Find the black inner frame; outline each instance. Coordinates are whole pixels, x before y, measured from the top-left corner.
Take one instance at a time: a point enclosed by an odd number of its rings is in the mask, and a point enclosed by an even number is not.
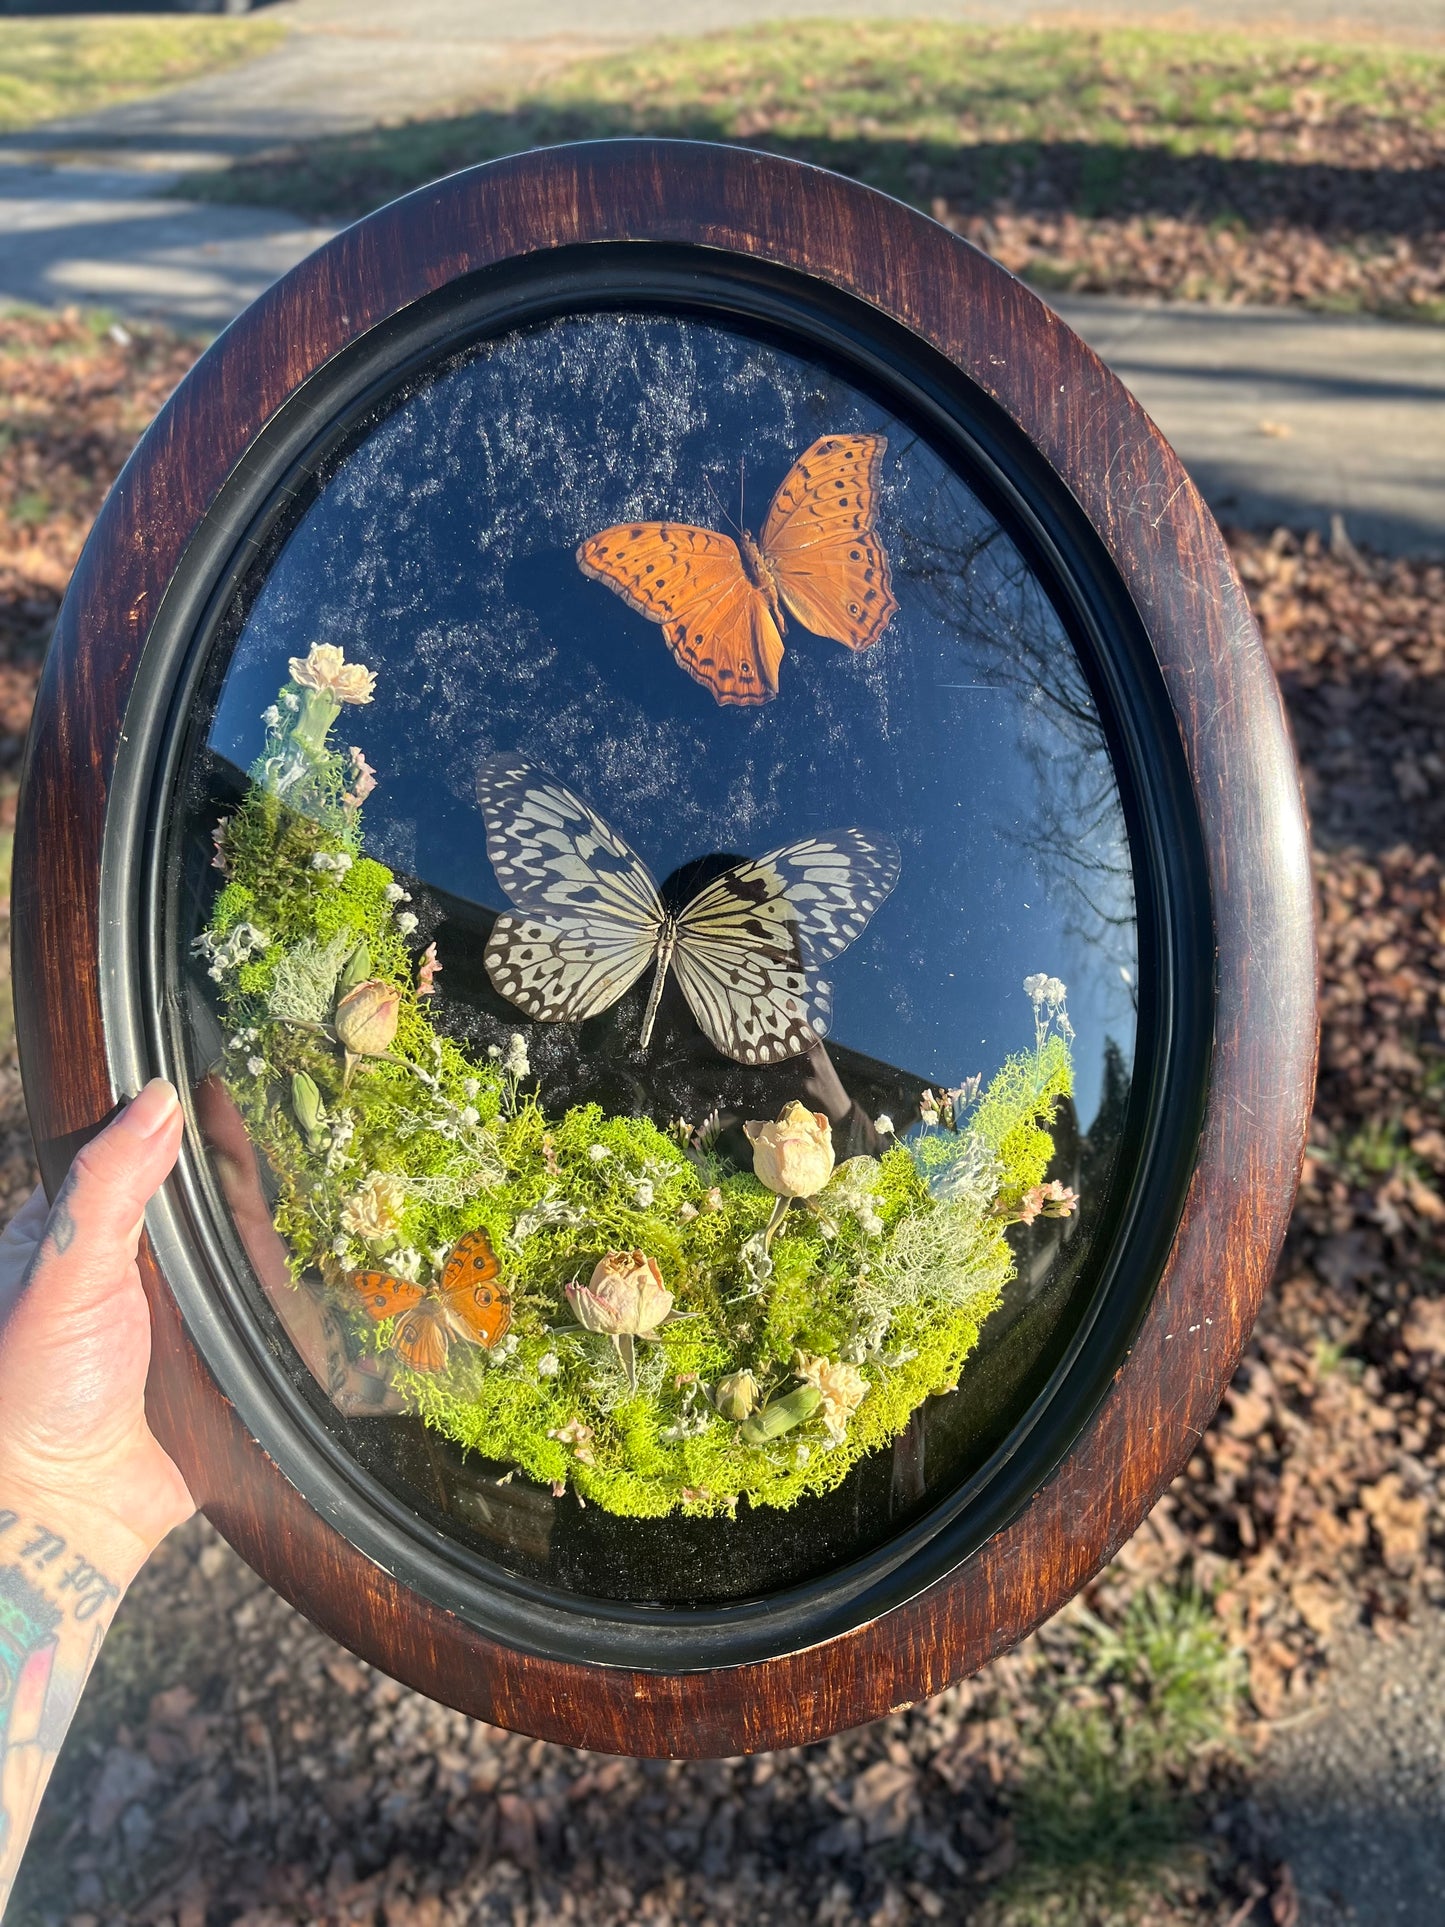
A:
[[[1110,1209],[1098,1229],[1094,1293],[1048,1382],[983,1469],[883,1545],[821,1578],[764,1597],[696,1610],[588,1599],[511,1574],[420,1518],[358,1462],[286,1368],[280,1335],[263,1330],[238,1282],[250,1269],[203,1157],[192,1115],[178,1172],[147,1216],[152,1240],[191,1337],[243,1421],[309,1503],[378,1565],[492,1638],[540,1656],[674,1673],[751,1662],[812,1645],[875,1619],[944,1577],[1006,1524],[1058,1467],[1105,1394],[1159,1282],[1197,1156],[1214,1029],[1213,927],[1203,841],[1177,721],[1141,619],[1102,540],[1060,478],[1006,412],[933,347],[856,298],[799,273],[743,256],[679,244],[603,243],[553,250],[462,278],[380,324],[314,374],[257,433],[194,536],[164,595],[139,665],[113,779],[102,860],[100,978],[112,1080],[122,1090],[165,1073],[188,1100],[170,858],[188,737],[221,614],[322,461],[391,390],[473,342],[564,314],[644,306],[740,325],[833,364],[917,426],[958,466],[1040,575],[1066,624],[1096,698],[1118,777],[1134,864],[1140,959],[1139,1022],[1129,1108]]]

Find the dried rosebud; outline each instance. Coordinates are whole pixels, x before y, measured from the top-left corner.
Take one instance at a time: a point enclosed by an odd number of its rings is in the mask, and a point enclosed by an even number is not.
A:
[[[727,1375],[718,1381],[714,1391],[714,1402],[717,1410],[723,1418],[736,1422],[747,1420],[753,1413],[758,1403],[759,1389],[756,1378],[751,1371],[744,1369]]]
[[[803,1104],[795,1101],[784,1107],[776,1122],[748,1121],[743,1128],[753,1147],[755,1174],[765,1187],[783,1198],[810,1197],[823,1189],[833,1172],[834,1158],[830,1126],[825,1114],[809,1112]]]
[[[630,1252],[609,1252],[596,1266],[589,1284],[569,1283],[564,1290],[579,1323],[587,1330],[612,1336],[652,1334],[665,1320],[673,1307],[673,1295],[663,1284],[657,1262],[638,1249]]]
[[[347,1079],[359,1058],[386,1056],[396,1036],[400,1006],[399,992],[393,985],[375,979],[362,982],[347,992],[337,1003],[333,1018],[333,1029],[345,1053]]]
[[[782,1435],[813,1416],[822,1404],[822,1394],[815,1385],[804,1384],[785,1396],[775,1399],[743,1424],[739,1435],[743,1442],[751,1446],[760,1446]]]
[[[308,1146],[313,1151],[319,1148],[325,1117],[325,1111],[318,1086],[307,1073],[299,1072],[293,1074],[291,1081],[291,1098],[292,1108],[298,1127]]]

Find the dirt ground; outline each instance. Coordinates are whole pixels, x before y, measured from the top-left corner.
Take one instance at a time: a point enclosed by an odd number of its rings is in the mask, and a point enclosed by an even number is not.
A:
[[[1322,1067],[1309,1159],[1285,1258],[1224,1412],[1173,1489],[1088,1598],[1099,1625],[1122,1625],[1147,1587],[1204,1589],[1213,1623],[1245,1652],[1249,1683],[1230,1744],[1186,1748],[1169,1772],[1186,1827],[1136,1891],[1095,1901],[1065,1872],[1054,1898],[1018,1897],[1026,1777],[1059,1707],[1108,1704],[1084,1664],[1086,1622],[1067,1614],[1025,1648],[927,1705],[815,1748],[704,1765],[603,1759],[512,1736],[448,1713],[359,1664],[295,1616],[199,1522],[166,1545],[127,1599],[55,1778],[11,1920],[270,1927],[272,1923],[739,1922],[1204,1922],[1250,1927],[1427,1920],[1421,1898],[1440,1892],[1445,1566],[1445,879],[1445,570],[1279,534],[1230,536],[1286,694],[1314,817],[1321,924]],[[0,774],[8,820],[42,644],[85,530],[129,446],[195,350],[172,338],[64,317],[0,320]],[[0,1211],[14,1208],[33,1179],[18,1074],[9,1048],[0,1066]]]

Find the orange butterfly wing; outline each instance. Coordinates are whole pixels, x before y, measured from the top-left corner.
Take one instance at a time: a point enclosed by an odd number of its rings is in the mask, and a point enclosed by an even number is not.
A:
[[[406,1364],[419,1371],[438,1372],[445,1366],[449,1354],[450,1342],[441,1305],[435,1300],[427,1300],[398,1321],[393,1333],[392,1348]]]
[[[879,478],[887,439],[875,434],[821,437],[798,459],[775,495],[759,543],[775,575],[784,605],[808,629],[860,652],[878,639],[898,606],[892,592],[888,559],[875,527]]]
[[[350,1273],[349,1282],[360,1294],[363,1307],[377,1324],[413,1309],[425,1296],[425,1289],[416,1283],[377,1271]]]
[[[509,1330],[512,1315],[510,1295],[499,1282],[500,1265],[486,1232],[477,1229],[460,1239],[450,1254],[438,1289],[447,1319],[462,1336],[490,1350]]]
[[[721,533],[681,524],[631,523],[606,529],[578,546],[577,560],[585,575],[607,584],[635,610],[660,624],[666,641],[683,668],[725,705],[756,706],[776,695],[784,644],[766,596],[747,576],[737,544]]]
[[[422,1285],[379,1272],[351,1273],[350,1282],[357,1290],[366,1313],[377,1323],[396,1318],[390,1348],[410,1367],[425,1372],[439,1371],[446,1363],[450,1341],[445,1327],[443,1306],[436,1299],[429,1299]]]

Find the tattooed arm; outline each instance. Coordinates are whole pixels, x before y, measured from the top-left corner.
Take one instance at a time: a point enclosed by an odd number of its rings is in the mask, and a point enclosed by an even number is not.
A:
[[[39,1800],[101,1642],[126,1587],[162,1537],[194,1510],[183,1480],[146,1425],[143,1397],[150,1346],[149,1315],[135,1260],[145,1203],[168,1174],[180,1146],[181,1114],[173,1090],[157,1080],[80,1153],[51,1212],[37,1193],[0,1241],[0,1911],[10,1893]]]

